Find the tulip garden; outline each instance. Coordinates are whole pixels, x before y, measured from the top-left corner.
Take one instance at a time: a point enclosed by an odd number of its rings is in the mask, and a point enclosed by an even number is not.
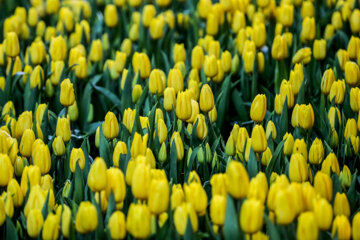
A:
[[[360,0],[350,0],[78,0],[0,0],[0,239],[242,239],[360,239]]]

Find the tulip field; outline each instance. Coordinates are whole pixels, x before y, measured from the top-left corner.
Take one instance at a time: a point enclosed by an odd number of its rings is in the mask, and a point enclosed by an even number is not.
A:
[[[154,239],[274,240],[360,239],[360,0],[0,0],[0,239],[8,240],[27,239]]]

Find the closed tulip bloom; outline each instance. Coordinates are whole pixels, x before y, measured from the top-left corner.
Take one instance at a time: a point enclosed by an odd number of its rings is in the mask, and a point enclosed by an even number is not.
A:
[[[166,77],[165,73],[162,70],[158,69],[153,69],[150,74],[149,79],[149,91],[151,92],[149,93],[162,95],[164,91],[165,87]]]
[[[220,173],[212,175],[211,180],[210,178],[210,183],[212,187],[212,194],[213,196],[217,195],[221,195],[226,196],[227,193],[226,188],[226,175],[222,173]]]
[[[106,171],[107,177],[106,196],[109,197],[111,192],[113,193],[115,202],[119,203],[123,202],[125,198],[126,192],[125,178],[123,173],[120,169],[111,167]]]
[[[273,140],[275,140],[277,136],[277,132],[275,124],[274,125],[273,121],[270,120],[267,124],[266,129],[266,137],[268,140],[271,134]]]
[[[325,59],[326,55],[326,40],[324,39],[319,39],[321,40],[316,40],[314,41],[313,50],[313,54],[315,59],[317,60],[321,60]]]
[[[278,103],[276,103],[276,97],[275,100],[275,107],[280,109],[276,112],[281,112],[278,114],[281,114],[282,110],[282,106],[283,106],[285,102],[285,98],[287,101],[287,105],[288,109],[292,108],[293,107],[295,102],[294,99],[294,94],[293,92],[291,83],[289,81],[283,80],[280,87],[280,98],[278,101],[280,100],[280,104]],[[280,106],[277,106],[278,105]]]
[[[341,122],[341,117],[339,109],[336,107],[330,107],[328,114],[329,123],[331,127],[331,128],[335,128],[335,126],[336,120],[340,126]],[[337,121],[336,119],[337,116]]]
[[[177,94],[176,105],[176,115],[180,120],[185,121],[191,117],[192,108],[191,107],[191,99],[189,95],[188,91],[184,91],[186,92],[179,92],[178,96]]]
[[[172,210],[179,206],[184,202],[185,198],[184,192],[180,184],[174,184],[172,187],[171,200],[171,208]]]
[[[287,225],[294,221],[296,214],[295,208],[292,198],[291,192],[286,190],[287,189],[282,189],[276,194],[275,203],[275,214],[277,223],[281,225]]]
[[[142,13],[142,22],[144,27],[149,27],[152,19],[156,16],[156,10],[153,4],[148,4],[144,6]]]
[[[27,232],[30,237],[35,238],[38,236],[43,226],[44,220],[43,221],[43,216],[40,210],[36,209],[32,209],[29,213],[27,219]]]
[[[338,175],[339,177],[340,171],[338,160],[335,154],[333,153],[329,153],[323,162],[321,167],[321,171],[329,176],[331,176],[331,172],[332,172]]]
[[[118,121],[114,113],[109,111],[106,115],[103,124],[103,129],[105,137],[111,140],[117,137],[119,133],[119,126]]]
[[[302,63],[306,64],[310,62],[311,58],[311,54],[312,54],[311,49],[312,48],[306,47],[298,50],[295,54],[292,59],[292,63],[294,64],[298,63]]]
[[[61,231],[64,236],[68,238],[69,236],[70,227],[71,221],[70,223],[71,217],[71,213],[72,215],[70,208],[66,205],[64,204],[56,208],[56,217],[58,218],[58,222],[61,221]]]
[[[349,54],[346,50],[342,49],[339,49],[336,54],[336,56],[337,58],[342,71],[346,70],[345,69],[345,66],[346,62],[350,61],[349,60]]]
[[[42,67],[39,65],[35,67],[30,76],[30,87],[32,88],[36,88],[40,89],[41,85],[44,80],[44,73]]]
[[[333,212],[331,204],[324,198],[320,198],[316,200],[314,200],[314,212],[317,224],[319,228],[320,229],[324,231],[329,229],[331,226],[332,221],[333,217]]]
[[[134,238],[143,239],[147,238],[150,234],[151,226],[151,214],[148,207],[146,205],[140,204],[131,203],[128,212],[126,222],[126,226],[127,230]]]
[[[31,129],[33,124],[32,117],[32,111],[23,111],[18,118],[17,123],[16,121],[15,134],[16,138],[21,138],[25,129]],[[15,115],[15,112],[14,113]]]
[[[59,137],[55,137],[54,142],[53,140],[52,147],[53,151],[56,156],[60,156],[64,155],[66,150],[65,147],[64,141],[63,141],[61,136],[57,136]]]
[[[265,46],[266,40],[266,31],[264,23],[258,23],[260,24],[256,24],[253,28],[252,35],[252,39],[255,43],[256,47],[261,48],[264,44]]]
[[[226,196],[222,195],[213,195],[213,196],[210,203],[210,216],[213,223],[214,224],[222,226],[223,225],[225,221],[226,203]]]
[[[126,227],[125,216],[123,212],[119,211],[116,211],[111,214],[111,215],[108,222],[108,227],[110,231],[111,238],[114,239],[124,239],[126,235]]]
[[[287,56],[287,44],[286,39],[284,36],[276,35],[274,39],[271,52],[273,59],[280,61],[281,60],[285,59]]]
[[[293,24],[294,6],[291,4],[283,4],[280,8],[280,10],[278,14],[279,22],[286,27],[291,27]]]
[[[122,155],[126,155],[127,153],[127,147],[124,141],[118,141],[115,146],[113,153],[113,163],[115,167],[119,167],[119,162],[121,154]]]
[[[360,20],[359,22],[360,17],[360,13],[359,9],[354,9],[352,12],[352,13],[350,17],[350,25],[351,31],[355,34],[360,32]]]
[[[349,139],[352,136],[356,137],[357,135],[357,129],[356,120],[353,118],[349,118],[346,123],[345,129],[344,132],[344,136],[345,140]]]
[[[332,15],[331,19],[331,23],[334,27],[337,30],[341,29],[343,26],[343,24],[341,14],[339,11],[335,11]]]
[[[237,199],[243,198],[247,196],[249,184],[249,177],[247,172],[245,168],[240,162],[232,161],[228,164],[228,166],[226,172],[226,189],[229,194],[233,197]]]
[[[197,116],[200,112],[199,106],[198,102],[192,99],[191,100],[191,109],[192,107],[191,116],[188,120],[185,121],[192,124],[195,124],[195,121]]]
[[[35,140],[35,135],[32,129],[25,129],[25,130],[22,136],[20,144],[20,149],[19,149],[21,154],[26,157],[30,157],[32,152],[32,147],[33,143]]]
[[[265,132],[263,127],[261,126],[263,125],[255,125],[252,131],[251,135],[252,143],[252,147],[255,153],[260,153],[265,151],[267,147],[267,141]]]
[[[62,80],[60,91],[60,102],[63,106],[67,107],[71,106],[74,102],[75,101],[75,97],[73,85],[70,80],[69,78],[68,78],[63,81]]]
[[[285,133],[285,136],[284,134],[283,140],[285,140],[284,144],[284,148],[283,149],[284,155],[289,156],[292,154],[294,143],[294,139],[291,133]]]
[[[351,88],[350,93],[350,106],[353,112],[357,113],[358,111],[359,113],[360,101],[360,89],[357,87],[353,87],[355,88]]]
[[[6,35],[5,42],[5,46],[4,44],[5,50],[5,52],[7,56],[13,58],[19,55],[20,49],[20,47],[18,37],[16,33],[14,32],[8,32]]]
[[[97,212],[96,208],[91,202],[87,201],[84,201],[80,203],[76,216],[75,225],[75,227],[76,231],[82,234],[85,234],[93,231],[97,228],[98,224]]]
[[[183,91],[184,87],[184,82],[183,77],[179,69],[175,68],[171,69],[170,69],[168,76],[168,78],[167,82],[168,88],[172,88],[174,89],[176,94],[181,91]]]
[[[201,183],[196,182],[192,182],[189,184],[185,184],[184,187],[185,196],[186,202],[190,202],[199,216],[203,216],[206,212],[206,210],[208,199],[204,188],[202,187]]]
[[[345,89],[346,91],[345,85],[345,81],[343,80],[336,80],[332,85],[330,90],[329,99],[330,102],[334,101],[334,103],[339,105],[343,103],[345,96]]]
[[[321,164],[322,161],[324,157],[324,149],[323,144],[321,140],[321,139],[316,138],[313,142],[310,148],[309,153],[309,162],[316,165]]]
[[[251,105],[250,112],[250,116],[252,120],[259,123],[260,122],[262,122],[265,116],[267,107],[267,100],[265,95],[263,94],[258,94],[254,99]]]
[[[7,186],[7,192],[11,195],[8,195],[12,197],[13,203],[15,207],[19,207],[23,205],[24,197],[20,187],[16,179],[12,178],[9,182]]]
[[[110,27],[111,28],[116,27],[118,23],[118,16],[116,6],[112,4],[107,4],[105,8],[104,13],[105,22],[106,26]]]
[[[142,79],[148,78],[150,74],[151,70],[151,64],[149,58],[146,53],[135,53],[133,56],[132,61],[132,65],[135,73],[139,72]]]
[[[60,223],[57,216],[51,213],[49,213],[45,221],[43,226],[42,237],[44,239],[58,239],[59,235]]]
[[[197,137],[201,140],[205,139],[206,135],[207,137],[208,130],[204,115],[202,114],[198,114],[194,122],[195,124],[197,121],[197,126],[196,131]]]
[[[192,50],[191,60],[191,64],[192,68],[199,69],[201,69],[203,65],[204,61],[204,54],[203,49],[199,46],[195,46]]]
[[[157,215],[163,212],[167,211],[169,204],[169,199],[170,189],[168,181],[165,177],[160,179],[155,179],[151,180],[149,191],[148,202],[149,209],[152,213]]]
[[[208,35],[212,35],[212,36],[217,34],[218,32],[218,28],[219,28],[218,24],[218,20],[216,15],[212,13],[209,13],[206,20],[206,32]]]
[[[350,217],[350,207],[348,199],[345,193],[341,193],[337,192],[335,196],[333,208],[334,208],[334,216],[343,215],[347,217]]]
[[[356,240],[360,239],[360,214],[358,211],[354,216],[352,222],[352,238],[355,240]]]
[[[200,107],[201,111],[206,112],[208,112],[213,109],[214,105],[214,97],[211,89],[209,85],[208,84],[204,84],[201,89],[200,94],[200,101],[199,99]]]
[[[41,174],[45,174],[49,172],[51,165],[51,159],[50,152],[48,147],[49,146],[42,143],[43,144],[39,144],[34,147],[33,146],[32,154],[33,164],[36,165],[40,168]]]
[[[41,173],[39,167],[35,165],[31,165],[25,167],[22,173],[21,182],[21,189],[24,196],[25,196],[28,190],[28,181],[30,184],[30,188],[31,188],[36,185],[40,184]]]
[[[331,201],[333,197],[333,184],[331,178],[326,174],[319,171],[318,171],[315,176],[314,181],[314,187],[317,193],[320,194],[321,197],[323,197],[329,201]]]
[[[332,229],[332,235],[333,239],[336,233],[338,238],[338,239],[342,239],[346,240],[347,239],[351,239],[351,226],[347,216],[342,215],[338,215],[340,216],[336,216],[333,222]]]
[[[312,17],[305,17],[302,23],[301,35],[300,38],[305,40],[306,41],[311,41],[315,38],[316,30],[315,19]]]
[[[173,51],[173,59],[175,63],[180,62],[185,62],[186,57],[186,53],[185,49],[184,44],[177,44],[177,42],[174,46]]]
[[[25,217],[28,217],[29,213],[32,209],[36,209],[41,210],[45,202],[47,194],[46,193],[39,185],[35,185],[30,189],[30,193],[28,196],[24,210],[24,213]]]
[[[131,185],[132,187],[132,193],[134,197],[140,200],[145,200],[147,199],[149,194],[148,190],[150,186],[151,180],[151,173],[149,164],[139,163],[137,163],[134,169],[133,174]]]
[[[0,186],[5,187],[3,186],[7,186],[10,180],[12,179],[14,171],[13,166],[11,163],[10,158],[5,154],[1,154],[0,152]]]
[[[146,151],[147,141],[147,135],[143,136],[143,137],[138,133],[136,132],[135,134],[132,142],[130,152],[131,150],[131,156],[134,158],[138,156],[139,155],[145,155]]]
[[[248,199],[243,202],[243,203],[241,207],[240,214],[240,225],[242,229],[245,233],[252,234],[258,231],[262,228],[263,222],[264,205],[258,200],[254,199]]]
[[[56,136],[60,136],[62,137],[64,142],[68,142],[71,138],[71,134],[70,123],[69,118],[64,117],[60,117],[59,119],[58,117],[56,128]]]
[[[60,60],[51,63],[51,69],[52,75],[50,76],[50,80],[53,85],[56,86],[58,85],[60,78],[63,72],[64,66],[65,65],[64,61]],[[76,66],[75,69],[76,71]]]
[[[64,61],[66,57],[67,53],[67,47],[65,41],[61,35],[51,39],[50,43],[49,52],[52,60],[55,61]]]
[[[314,239],[318,239],[318,227],[316,221],[315,214],[312,212],[308,211],[308,212],[301,213],[301,214],[298,218],[297,234],[297,238],[300,240]]]
[[[175,227],[179,235],[183,236],[185,233],[186,228],[188,220],[189,219],[192,226],[192,229],[195,233],[198,229],[198,219],[195,211],[191,203],[183,203],[177,207],[176,208],[173,217],[174,217],[174,221]]]
[[[308,180],[308,168],[306,160],[300,153],[295,153],[291,155],[289,169],[289,176],[291,181],[294,182],[304,182]]]
[[[321,82],[321,92],[326,95],[328,95],[330,92],[331,87],[333,83],[334,81],[335,83],[335,76],[333,71],[332,68],[326,69],[322,77]]]
[[[242,57],[243,59],[245,72],[249,74],[253,72],[253,68],[255,57],[255,56],[254,52],[250,51],[245,51],[244,53],[243,51]]]
[[[354,59],[356,59],[358,55],[358,52],[360,48],[360,38],[353,36],[351,36],[350,40],[349,40],[347,48],[347,52],[349,53],[349,58]]]
[[[77,61],[78,66],[77,64],[75,67],[75,74],[77,78],[81,79],[85,79],[88,75],[88,69],[86,59],[85,57],[79,57]]]
[[[345,63],[345,77],[346,83],[350,86],[355,86],[359,85],[360,79],[360,71],[358,65],[354,62],[349,61]]]
[[[179,161],[183,159],[184,155],[184,150],[183,143],[181,138],[180,133],[175,131],[172,136],[170,140],[170,149],[173,143],[174,143],[176,147],[177,159]]]
[[[82,149],[80,148],[72,148],[70,156],[70,169],[73,174],[76,170],[76,165],[78,164],[81,170],[83,170],[85,166],[85,157]]]
[[[93,62],[98,62],[102,60],[103,56],[103,49],[102,44],[100,39],[97,39],[92,41],[91,47],[89,55],[89,59]]]
[[[289,81],[291,84],[294,95],[297,95],[303,82],[304,76],[302,64],[296,64],[294,68],[295,69],[290,72],[290,76]]]
[[[341,172],[340,171],[339,179],[343,188],[349,188],[351,184],[352,180],[352,176],[350,170],[347,165],[344,165],[344,166]]]
[[[150,34],[152,38],[156,40],[162,38],[164,34],[164,30],[165,22],[163,18],[164,17],[159,16],[157,17],[152,19],[150,23]]]
[[[209,55],[211,56],[205,56],[204,67],[204,71],[206,76],[211,78],[216,76],[218,73],[218,66],[216,57],[213,55]]]
[[[102,158],[98,157],[94,160],[94,161],[90,168],[87,181],[88,185],[93,192],[100,192],[100,191],[105,189],[107,185],[107,181],[106,172],[107,167],[105,162]]]

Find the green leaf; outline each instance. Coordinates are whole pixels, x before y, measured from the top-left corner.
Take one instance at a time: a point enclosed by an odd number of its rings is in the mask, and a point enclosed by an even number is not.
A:
[[[100,126],[100,145],[99,149],[100,153],[100,157],[104,159],[106,163],[108,168],[110,167],[111,159],[112,159],[111,157],[110,146],[108,141],[104,135],[102,128]]]
[[[267,167],[266,168],[265,172],[268,179],[269,181],[272,172],[273,172],[275,166],[278,160],[279,162],[281,157],[281,156],[284,143],[285,143],[285,140],[282,140],[278,145],[275,150],[274,154],[273,154]]]
[[[354,211],[356,207],[357,199],[357,192],[355,188],[356,184],[357,173],[357,169],[356,168],[355,172],[352,177],[352,180],[351,184],[347,193],[347,197],[348,197],[351,209],[351,212],[355,212]]]
[[[6,217],[6,240],[16,240],[18,239],[18,235],[15,227],[11,219],[7,216]]]
[[[194,239],[194,235],[192,226],[190,218],[188,216],[186,228],[185,232],[184,239],[190,240]]]
[[[75,204],[80,204],[81,201],[83,201],[84,193],[84,180],[82,174],[82,170],[80,169],[78,161],[77,160],[75,173],[74,178],[74,192],[73,197],[74,195],[74,201],[77,203]]]
[[[127,108],[131,107],[132,101],[132,90],[131,71],[132,73],[131,65],[128,70],[127,76],[126,76],[124,88],[122,92],[121,101],[121,112],[124,112]]]
[[[109,219],[114,211],[116,211],[116,204],[113,192],[111,190],[110,195],[108,201],[108,206],[105,218],[105,225],[107,225],[107,224],[109,220]]]
[[[171,145],[170,156],[170,180],[173,180],[175,184],[176,182],[177,184],[177,153],[175,143],[175,139],[173,139],[173,141]]]
[[[231,86],[231,74],[226,77],[222,87],[222,91],[221,97],[219,103],[217,107],[218,111],[217,126],[220,130],[221,129],[226,115],[229,103],[230,94]]]
[[[189,163],[187,167],[187,169],[184,180],[185,180],[186,183],[188,180],[189,175],[192,169],[193,163],[197,155],[197,153],[201,147],[202,146],[199,146],[195,148],[192,153],[190,157],[190,159]]]
[[[224,227],[224,234],[225,240],[240,239],[240,229],[238,219],[238,214],[234,204],[234,201],[230,195],[227,195],[226,207],[226,211]]]
[[[287,131],[288,133],[288,114],[287,103],[287,99],[285,99],[281,116],[280,117],[280,127],[279,129],[280,134],[279,136],[281,140],[283,136],[284,136]]]
[[[92,84],[93,88],[104,96],[119,110],[120,110],[121,102],[120,100],[114,93],[107,89],[102,87],[97,86],[94,84]]]
[[[247,165],[247,169],[250,177],[251,178],[256,176],[258,172],[257,159],[255,154],[252,148],[252,146],[250,150],[249,160]]]
[[[42,214],[44,219],[46,219],[47,216],[49,211],[49,197],[50,191],[48,191],[46,199],[42,208]]]
[[[266,224],[266,236],[267,234],[270,238],[271,239],[281,239],[280,235],[276,227],[275,226],[266,214],[264,214],[264,216]]]

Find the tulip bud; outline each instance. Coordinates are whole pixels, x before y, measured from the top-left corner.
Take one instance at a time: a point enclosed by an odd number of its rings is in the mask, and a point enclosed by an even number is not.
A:
[[[61,82],[60,97],[60,102],[63,106],[67,107],[71,106],[74,102],[75,101],[75,97],[73,85],[70,80],[69,78],[68,78]]]
[[[19,149],[21,154],[26,157],[30,157],[32,152],[32,147],[33,143],[35,140],[35,135],[32,129],[25,129],[25,130],[22,136],[20,144],[20,149]]]
[[[243,198],[247,195],[249,183],[249,177],[247,172],[245,168],[240,162],[232,161],[228,164],[226,172],[226,180],[225,178],[227,192],[233,197],[238,199]]]
[[[330,90],[329,99],[330,102],[334,101],[334,103],[339,105],[343,103],[344,99],[345,91],[346,90],[345,85],[345,81],[343,80],[336,80],[332,85]]]
[[[217,34],[218,32],[218,28],[219,28],[218,24],[218,20],[216,15],[212,13],[210,13],[207,15],[206,28],[206,32],[207,34],[212,36]]]
[[[200,109],[204,112],[208,112],[213,109],[214,105],[214,97],[211,89],[209,85],[208,84],[204,84],[201,89],[200,96]]]
[[[301,213],[299,217],[298,216],[297,236],[298,239],[318,239],[318,227],[316,223],[315,213],[314,215],[314,213],[309,211],[310,212],[307,212]]]
[[[317,193],[321,195],[320,196],[325,198],[329,201],[331,201],[333,197],[333,184],[331,179],[330,176],[326,175],[326,174],[319,171],[318,171],[315,176],[314,183],[314,187]]]
[[[306,41],[312,41],[315,37],[316,32],[315,19],[312,17],[305,17],[302,23],[302,27],[301,31],[300,38]]]
[[[204,71],[206,76],[211,78],[216,76],[218,73],[218,66],[216,57],[213,55],[209,55],[211,56],[205,56],[204,67]]]
[[[76,165],[79,164],[80,169],[83,170],[85,166],[85,157],[82,149],[80,148],[72,148],[70,156],[70,170],[74,173],[76,170]]]
[[[162,95],[164,91],[165,87],[166,77],[165,73],[162,70],[158,69],[153,69],[150,74],[149,79],[149,91],[151,92],[149,93]],[[170,71],[172,71],[171,69]]]
[[[296,215],[296,210],[294,207],[295,203],[293,198],[292,193],[285,188],[286,189],[282,189],[276,194],[275,203],[275,210],[276,220],[278,224],[283,225],[287,225],[291,223],[294,219]]]
[[[184,91],[186,92],[179,92],[179,93],[176,100],[176,115],[180,120],[185,121],[191,117],[192,110],[191,105],[191,99],[189,95],[188,91]]]
[[[337,58],[342,71],[346,70],[345,69],[345,66],[346,62],[350,61],[349,60],[349,54],[346,50],[342,49],[339,49],[336,54],[336,56]]]
[[[168,88],[172,88],[174,89],[176,94],[181,91],[183,91],[184,86],[184,82],[183,77],[179,69],[175,68],[171,69],[170,70],[167,82]]]
[[[170,149],[173,143],[174,143],[176,147],[177,159],[179,161],[183,159],[184,155],[184,150],[183,143],[181,138],[180,133],[175,131],[172,136],[170,140]]]
[[[113,163],[115,167],[119,167],[120,163],[120,156],[122,155],[126,155],[127,153],[127,147],[124,141],[118,141],[114,149],[113,156]]]
[[[259,200],[253,199],[248,199],[243,202],[243,203],[241,207],[240,214],[240,225],[243,231],[249,234],[252,234],[261,230],[263,224],[263,220],[264,206]]]
[[[43,228],[42,235],[43,239],[57,239],[59,236],[59,232],[60,224],[57,216],[51,213],[49,214],[48,214],[43,226]]]
[[[260,153],[265,151],[267,147],[267,141],[264,129],[263,129],[262,125],[255,125],[252,131],[251,135],[252,143],[252,147],[255,153]]]
[[[356,137],[357,135],[357,129],[356,120],[353,118],[349,118],[346,123],[346,124],[344,132],[344,136],[345,140],[347,140],[352,136]]]
[[[93,192],[100,192],[100,191],[105,189],[107,184],[106,171],[107,167],[105,162],[102,158],[98,157],[97,157],[92,164],[88,175],[88,180],[87,178],[88,185]]]
[[[27,219],[27,231],[29,236],[33,238],[36,238],[39,234],[43,225],[44,219],[43,221],[43,216],[40,210],[36,209],[32,209],[29,213]]]
[[[60,36],[51,39],[49,50],[50,55],[52,60],[55,61],[64,61],[66,57],[67,53],[67,49],[65,41],[61,35],[58,35]]]
[[[37,86],[39,90],[41,86],[41,85],[44,80],[44,73],[42,67],[39,65],[35,67],[30,76],[30,87],[32,88],[36,88]]]
[[[360,213],[356,213],[353,218],[352,223],[352,238],[355,240],[356,240],[360,239],[360,233],[359,229],[360,223]]]
[[[103,49],[102,44],[100,39],[95,39],[97,40],[93,40],[92,42],[90,51],[89,56],[90,61],[95,62],[100,62],[102,60],[103,56]]]
[[[267,101],[266,96],[263,94],[258,94],[254,99],[251,105],[250,114],[251,119],[256,122],[258,123],[262,122],[264,118],[266,113]]]
[[[308,176],[307,163],[305,158],[299,153],[295,153],[291,155],[289,169],[289,176],[291,181],[294,182],[304,182],[308,180]]]
[[[326,40],[324,39],[319,39],[321,40],[316,40],[314,41],[313,50],[313,54],[315,59],[317,60],[321,60],[325,59],[326,55]]]
[[[292,59],[292,63],[294,64],[298,63],[302,63],[306,64],[310,62],[311,58],[311,54],[312,54],[311,49],[312,48],[306,47],[298,50],[295,54]]]
[[[65,154],[65,149],[66,151],[65,146],[64,141],[63,141],[61,136],[57,136],[59,137],[55,137],[54,142],[53,140],[52,146],[54,153],[57,156],[61,156]]]
[[[345,64],[345,78],[346,82],[349,86],[353,86],[353,87],[358,85],[360,81],[360,71],[358,66],[355,62],[347,61]]]
[[[35,144],[34,142],[32,152],[32,156],[33,164],[38,166],[40,168],[41,174],[45,174],[49,172],[51,165],[51,159],[50,152],[48,146],[43,143]]]
[[[103,123],[103,128],[104,134],[106,138],[111,140],[117,137],[119,132],[119,126],[118,121],[114,113],[112,112],[108,112],[105,117],[105,119]]]
[[[360,20],[359,22],[360,13],[359,9],[354,9],[352,12],[352,13],[350,17],[350,26],[352,33],[354,33],[355,34],[360,32]]]
[[[117,10],[115,5],[111,4],[107,4],[104,11],[105,24],[110,28],[116,27],[118,23],[118,15]]]
[[[321,164],[322,161],[324,157],[324,148],[321,140],[317,138],[313,141],[313,142],[310,148],[309,155],[309,162],[316,165]]]
[[[192,229],[195,233],[198,229],[198,219],[195,211],[191,203],[182,203],[182,204],[176,207],[174,214],[174,221],[175,227],[179,235],[183,236],[185,233],[186,227],[189,219],[192,226]]]
[[[124,239],[126,235],[126,230],[125,215],[120,211],[116,211],[114,212],[113,212],[109,219],[108,226],[110,233],[112,239]]]
[[[255,56],[254,52],[250,51],[244,51],[242,55],[242,59],[243,58],[245,72],[249,74],[253,72],[253,68],[255,57]]]
[[[287,56],[287,45],[286,38],[282,36],[278,35],[276,35],[274,39],[271,52],[272,56],[274,59],[279,61],[285,59]]]
[[[135,238],[140,238],[142,239],[146,238],[150,235],[151,215],[149,209],[146,205],[140,204],[131,203],[128,212],[126,222],[126,227],[128,232]]]
[[[351,226],[347,216],[342,215],[338,215],[340,216],[336,216],[333,222],[332,229],[332,237],[333,239],[336,233],[338,238],[339,239],[350,239],[351,237]]]
[[[59,119],[58,117],[56,128],[56,136],[61,136],[64,142],[68,142],[71,138],[71,134],[70,123],[69,118],[64,117],[60,117]]]
[[[88,69],[86,59],[85,57],[79,57],[77,61],[77,65],[73,68],[75,68],[75,74],[77,78],[81,79],[85,79],[88,75]]]
[[[94,231],[97,227],[98,223],[97,212],[96,208],[91,202],[87,201],[84,201],[80,203],[76,216],[75,228],[78,233],[85,234]]]
[[[20,49],[20,47],[19,42],[17,34],[14,32],[8,32],[6,35],[4,46],[5,48],[5,52],[7,56],[13,58],[19,55]]]
[[[157,16],[159,17],[152,18],[152,19],[150,23],[150,34],[152,38],[156,40],[162,38],[164,34],[164,30],[165,22],[162,16]]]
[[[192,50],[191,60],[191,64],[192,68],[199,69],[201,69],[203,65],[204,61],[204,56],[203,49],[199,46],[195,46]]]
[[[151,180],[149,191],[148,202],[149,210],[153,213],[157,215],[161,213],[166,211],[168,209],[169,201],[169,197],[170,189],[169,184],[166,178],[163,178],[159,179],[155,179]]]
[[[290,72],[290,76],[289,81],[291,84],[294,95],[297,95],[303,82],[304,77],[302,64],[296,64],[294,68],[295,69]]]
[[[307,147],[306,143],[304,139],[296,139],[293,145],[292,153],[295,154],[293,153],[298,153],[302,154],[306,161],[307,161],[308,157],[307,159]]]
[[[344,165],[344,166],[341,172],[340,173],[339,179],[343,188],[349,188],[351,184],[352,180],[352,176],[350,170],[347,165]]]

